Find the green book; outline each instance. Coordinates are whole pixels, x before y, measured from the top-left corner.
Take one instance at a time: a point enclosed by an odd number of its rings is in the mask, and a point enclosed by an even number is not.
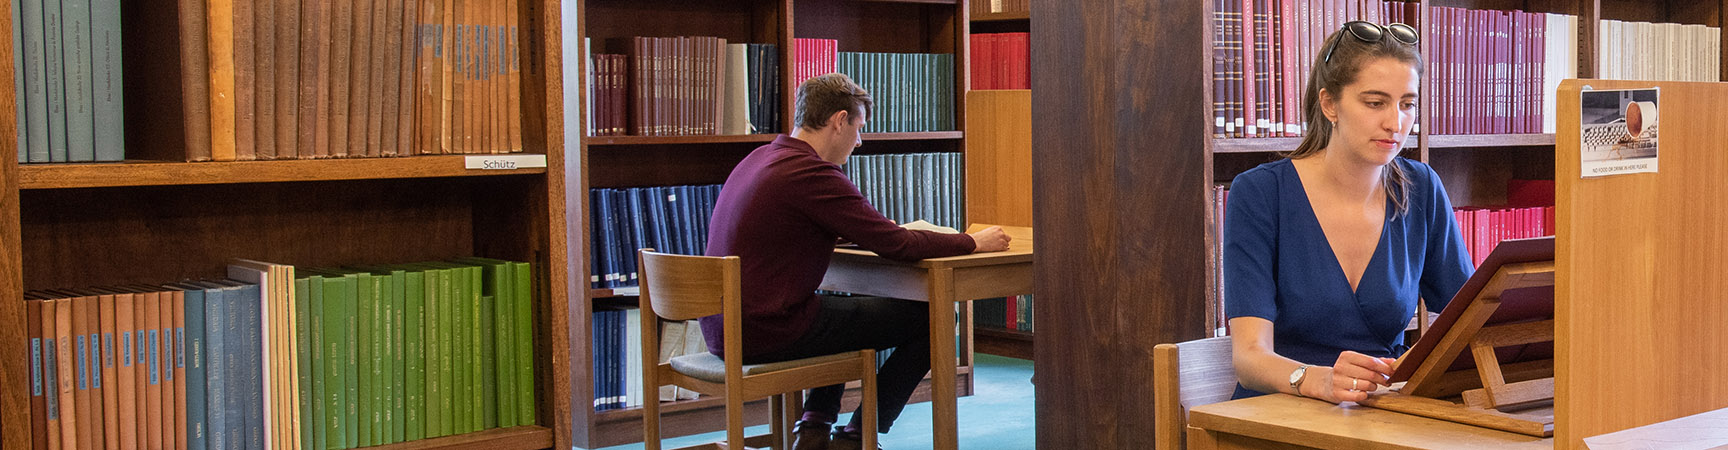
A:
[[[482,343],[479,347],[480,351],[480,361],[482,393],[483,400],[482,407],[478,408],[482,413],[482,419],[481,428],[486,429],[497,428],[499,424],[497,419],[498,403],[498,398],[496,394],[497,380],[495,369],[495,352],[492,344],[495,340],[495,322],[490,319],[496,315],[495,299],[494,295],[483,295],[480,300],[481,311],[480,332]]]
[[[343,316],[343,323],[342,337],[344,341],[343,357],[345,361],[344,385],[345,389],[343,411],[344,432],[343,441],[347,448],[359,447],[359,427],[361,423],[359,419],[360,393],[360,384],[363,380],[360,376],[359,368],[361,361],[359,357],[360,345],[357,319],[361,285],[360,274],[349,273],[342,276],[349,282],[344,287],[341,305]]]
[[[312,314],[311,298],[312,282],[311,278],[299,278],[294,281],[295,293],[294,297],[295,327],[297,331],[294,337],[296,346],[295,363],[298,369],[297,378],[298,387],[295,398],[299,411],[300,434],[301,450],[312,450],[316,437],[315,425],[319,416],[315,415],[313,404],[317,397],[314,392],[313,351],[310,322]]]
[[[404,369],[401,373],[405,390],[402,396],[403,403],[402,410],[403,424],[400,440],[405,442],[426,438],[426,350],[423,332],[425,328],[426,274],[422,271],[406,271],[405,276],[406,295],[402,326],[402,357]]]
[[[352,288],[353,279],[336,276],[326,276],[321,294],[323,310],[320,319],[313,324],[316,331],[321,326],[323,366],[321,370],[316,366],[314,370],[323,373],[323,383],[317,388],[324,391],[324,425],[320,431],[325,435],[325,448],[332,449],[347,448],[344,416],[346,397],[347,342],[346,338],[346,310],[343,304],[344,293]]]
[[[483,292],[492,297],[491,312],[483,312],[483,319],[492,323],[492,336],[483,350],[491,350],[490,355],[483,355],[490,367],[488,374],[492,380],[488,388],[488,405],[496,405],[496,411],[487,413],[489,427],[512,427],[518,425],[520,413],[516,405],[516,377],[514,321],[515,282],[513,277],[514,267],[510,261],[485,258],[466,258],[457,260],[480,265],[483,271]]]
[[[489,344],[484,335],[485,325],[483,310],[482,271],[479,266],[469,266],[462,269],[467,273],[469,294],[466,298],[469,302],[466,312],[468,321],[467,335],[469,363],[466,367],[468,371],[468,405],[480,405],[480,407],[468,408],[469,416],[469,431],[478,431],[485,428],[485,394],[489,386],[484,380],[486,361],[483,357],[483,347]]]
[[[516,404],[520,412],[517,425],[537,425],[535,393],[533,342],[533,325],[532,306],[534,297],[532,281],[533,275],[530,263],[525,262],[512,263],[515,282],[514,290],[515,324],[514,330],[515,336],[516,388],[518,392]]]
[[[451,305],[452,335],[453,381],[452,404],[456,406],[453,410],[453,432],[459,434],[473,431],[469,412],[475,404],[469,401],[476,380],[471,380],[469,367],[474,364],[469,343],[469,336],[473,331],[468,320],[469,298],[472,294],[467,273],[462,268],[439,264],[446,267],[446,273],[454,276],[452,283],[454,299]]]
[[[433,269],[440,273],[439,289],[441,299],[438,319],[440,332],[437,337],[443,350],[440,355],[440,381],[445,387],[438,401],[442,406],[440,411],[443,425],[441,429],[442,435],[456,434],[459,426],[456,411],[461,405],[455,401],[459,388],[457,381],[459,354],[457,335],[460,321],[456,319],[461,301],[457,291],[460,275],[457,271],[444,269]]]
[[[415,267],[423,276],[423,329],[421,335],[422,343],[425,349],[423,359],[424,397],[424,412],[423,417],[425,438],[437,437],[450,434],[445,426],[445,403],[443,399],[447,359],[443,353],[448,343],[443,337],[442,317],[447,317],[444,307],[443,273],[437,270],[423,267]]]
[[[386,353],[388,362],[385,366],[384,383],[387,387],[386,398],[385,443],[405,442],[404,410],[405,402],[405,372],[403,339],[405,322],[405,311],[408,279],[404,270],[395,270],[390,272],[390,293],[387,317],[389,331],[386,337]]]
[[[353,382],[349,387],[351,396],[349,402],[350,418],[356,426],[350,432],[349,445],[357,447],[376,445],[372,438],[374,405],[373,399],[376,389],[374,373],[376,368],[374,330],[376,326],[376,295],[378,288],[378,278],[369,273],[349,272],[346,276],[355,278],[357,287],[349,305],[354,314],[353,327],[349,332],[354,344],[350,354],[355,362],[351,374]]]
[[[362,416],[362,420],[370,420],[370,437],[363,436],[364,445],[380,445],[385,444],[384,420],[386,415],[386,392],[390,389],[384,377],[388,357],[385,352],[390,321],[388,315],[389,298],[392,294],[390,281],[387,276],[372,275],[373,289],[369,307],[372,321],[368,321],[367,333],[370,337],[371,360],[371,372],[362,376],[368,378],[372,392],[365,397],[371,413],[366,416]]]

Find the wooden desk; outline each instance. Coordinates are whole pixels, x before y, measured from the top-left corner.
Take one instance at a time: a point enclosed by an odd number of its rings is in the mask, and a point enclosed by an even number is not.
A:
[[[1371,408],[1348,403],[1342,406],[1286,394],[1273,394],[1194,407],[1189,413],[1188,450],[1255,448],[1307,448],[1340,449],[1370,448],[1409,449],[1554,449],[1552,439],[1540,439],[1528,436]]]
[[[972,366],[972,326],[970,314],[963,314],[956,334],[956,305],[969,312],[971,300],[1027,294],[1032,292],[1032,239],[1015,239],[1007,251],[905,262],[887,260],[871,252],[851,249],[837,249],[820,289],[929,302],[934,445],[936,449],[957,449],[956,366]],[[957,333],[965,346],[957,365],[956,345]]]
[[[1583,439],[1588,450],[1613,450],[1672,449],[1679,450],[1728,448],[1728,409],[1719,409],[1685,417]]]

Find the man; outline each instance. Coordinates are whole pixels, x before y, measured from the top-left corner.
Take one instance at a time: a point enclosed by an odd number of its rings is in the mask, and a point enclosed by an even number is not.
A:
[[[870,206],[839,167],[861,143],[860,132],[874,103],[870,95],[846,76],[836,73],[811,78],[798,88],[795,109],[795,131],[753,151],[730,174],[715,206],[706,254],[712,256],[740,256],[742,270],[744,364],[760,364],[863,349],[895,349],[878,372],[879,430],[888,431],[929,367],[928,307],[921,302],[871,297],[833,297],[816,295],[838,237],[892,259],[909,260],[1006,250],[1010,238],[995,226],[967,235],[908,230],[898,226]],[[827,431],[836,419],[844,386],[834,385],[812,390],[804,406],[806,412],[798,424],[796,450],[832,448],[858,448],[862,416],[855,413],[848,425]],[[720,315],[700,319],[709,350],[725,359]]]

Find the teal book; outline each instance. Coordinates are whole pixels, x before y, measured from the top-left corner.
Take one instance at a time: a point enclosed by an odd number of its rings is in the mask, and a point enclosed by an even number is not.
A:
[[[47,89],[47,77],[45,43],[44,0],[15,0],[13,4],[20,7],[23,20],[14,22],[22,32],[22,52],[23,62],[15,66],[16,84],[24,88],[24,93],[16,101],[24,107],[24,114],[18,116],[18,129],[20,134],[27,136],[27,144],[20,147],[19,153],[27,153],[28,161],[34,163],[51,162],[50,152],[48,120],[49,111]]]
[[[424,311],[426,274],[421,271],[406,271],[405,276],[406,292],[402,331],[402,385],[405,391],[402,396],[402,429],[401,440],[405,442],[426,438],[424,419],[425,415],[426,355],[423,334],[425,319]]]
[[[220,289],[213,289],[201,284],[181,283],[181,287],[189,290],[199,290],[204,293],[203,327],[204,331],[204,375],[207,448],[216,449],[227,449],[231,442],[237,443],[232,430],[239,429],[240,423],[230,427],[228,422],[229,370],[227,335],[229,321],[226,292]],[[136,353],[130,350],[139,346],[128,342],[136,340],[122,332],[122,354],[129,355]],[[121,364],[130,365],[130,361],[123,360]]]
[[[179,286],[168,286],[183,291],[183,297],[185,340],[186,392],[185,404],[186,413],[187,445],[189,450],[202,450],[208,448],[208,440],[207,403],[208,399],[206,353],[206,294],[205,290]]]
[[[297,370],[296,382],[298,383],[295,399],[298,409],[300,450],[311,450],[316,434],[313,400],[317,398],[314,394],[314,386],[312,364],[312,336],[310,324],[311,316],[311,290],[312,280],[308,278],[299,278],[294,280],[294,293],[293,306],[295,314],[294,324],[296,332],[294,338],[296,351],[292,358]],[[190,318],[187,326],[190,330]]]
[[[92,75],[93,121],[94,133],[93,140],[95,161],[109,162],[124,160],[124,128],[122,64],[122,28],[120,0],[90,0]]]
[[[94,103],[92,77],[92,54],[90,18],[91,0],[62,0],[62,52],[64,71],[65,116],[67,124],[67,160],[71,162],[94,162]]]
[[[68,162],[68,152],[67,148],[66,82],[67,76],[65,68],[63,29],[61,9],[62,5],[61,0],[44,0],[43,7],[44,64],[45,70],[48,137],[50,162]]]

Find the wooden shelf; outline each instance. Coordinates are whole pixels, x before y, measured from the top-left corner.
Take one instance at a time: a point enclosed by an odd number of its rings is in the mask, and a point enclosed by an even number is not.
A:
[[[412,441],[364,448],[386,450],[474,449],[497,450],[534,450],[554,447],[553,429],[537,426],[520,426],[516,427],[493,429],[458,435]]]
[[[585,137],[585,142],[589,147],[600,146],[680,145],[699,145],[741,143],[767,143],[774,140],[779,134],[751,134],[747,135],[660,136],[611,136]],[[866,133],[861,137],[866,141],[931,140],[944,140],[961,139],[965,134],[960,131],[937,131],[933,132],[875,133]]]
[[[1015,21],[1020,21],[1029,20],[1030,16],[1029,12],[1003,12],[1001,13],[992,13],[980,14],[971,16],[971,22],[992,22]]]
[[[959,2],[956,0],[862,0],[864,1],[882,3],[903,3],[926,4],[935,4],[954,5]]]
[[[321,159],[223,162],[175,162],[131,161],[120,163],[98,163],[19,165],[19,189],[47,189],[282,182],[377,179],[419,178],[545,174],[546,168],[532,168],[508,170],[470,170],[465,168],[465,157],[474,155],[438,155],[391,158]]]
[[[1429,136],[1428,148],[1456,148],[1489,147],[1542,146],[1552,146],[1556,143],[1554,134],[1488,134],[1484,135],[1437,135]]]
[[[1303,137],[1281,137],[1279,138],[1213,138],[1213,153],[1269,153],[1294,151],[1302,141]],[[1417,140],[1413,138],[1406,141],[1405,149],[1416,148]]]
[[[974,337],[976,352],[1029,360],[1033,359],[1033,348],[1034,336],[1032,332],[980,326],[974,328]]]
[[[604,299],[638,295],[638,288],[625,288],[623,289],[590,289],[590,298],[595,299]]]
[[[694,145],[740,143],[765,143],[770,142],[779,134],[749,134],[747,135],[706,135],[684,136],[594,136],[584,137],[584,142],[590,146],[664,145]]]

